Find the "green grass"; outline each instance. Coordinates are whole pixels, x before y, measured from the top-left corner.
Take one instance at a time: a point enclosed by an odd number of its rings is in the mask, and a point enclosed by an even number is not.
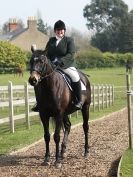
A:
[[[83,71],[85,73],[91,76],[90,77],[90,79],[89,77],[91,83],[94,84],[111,84],[115,86],[124,86],[126,85],[126,81],[125,68],[103,68],[99,69],[87,69]]]
[[[133,177],[133,150],[127,150],[124,155],[122,160],[120,173],[120,177]]]
[[[31,123],[32,125],[29,131],[28,129],[27,131],[26,126],[24,120],[15,122],[15,133],[13,134],[10,133],[9,127],[7,124],[3,125],[0,125],[0,154],[4,154],[23,147],[36,141],[43,137],[43,130],[42,126],[38,117],[34,117],[36,118],[32,118]],[[116,86],[126,86],[126,79],[125,68],[104,68],[102,69],[87,69],[83,71],[85,73],[91,76],[89,78],[91,85],[94,84],[110,84]],[[127,105],[126,96],[126,88],[121,91],[121,87],[120,89],[115,90],[115,101],[113,106],[106,108],[102,110],[93,112],[91,108],[90,115],[90,119],[95,119],[109,114],[110,113],[121,109]],[[0,85],[7,85],[9,80],[13,82],[14,85],[23,85],[25,81],[27,81],[29,76],[29,72],[25,72],[23,77],[15,77],[12,75],[7,75],[9,74],[4,75],[0,74]],[[129,152],[124,155],[125,156],[123,160],[122,173],[123,177],[131,177],[130,172],[132,175],[131,171],[133,171],[133,159],[130,160],[131,156],[133,157],[133,152],[130,152],[132,154],[128,154]],[[79,112],[79,116],[80,117],[76,118],[76,114],[74,113],[71,118],[72,124],[76,124],[77,123],[82,122],[81,114]],[[124,176],[126,174],[127,176]],[[52,128],[51,131],[53,130]],[[128,175],[127,174],[129,171]]]
[[[16,121],[15,122],[15,133],[10,133],[10,131],[9,124],[4,124],[0,125],[0,154],[4,154],[15,150],[24,147],[26,145],[33,143],[35,141],[36,141],[41,138],[43,134],[43,129],[39,118],[38,116],[36,117],[32,117],[30,121],[31,127],[29,130],[27,128],[25,119],[20,120]]]
[[[125,68],[103,68],[99,69],[87,69],[82,71],[90,76],[90,82],[93,84],[112,84],[116,86],[125,85],[126,81],[125,70]],[[26,81],[28,81],[29,76],[29,72],[25,72],[23,77],[14,76],[13,74],[0,74],[0,85],[7,85],[8,83],[8,81],[12,81],[14,85],[24,85],[22,84]]]
[[[28,81],[29,76],[29,72],[25,72],[23,77],[15,76],[13,75],[15,74],[0,74],[0,86],[6,85],[4,86],[8,85],[8,81],[12,81],[13,85],[22,85],[26,82]]]

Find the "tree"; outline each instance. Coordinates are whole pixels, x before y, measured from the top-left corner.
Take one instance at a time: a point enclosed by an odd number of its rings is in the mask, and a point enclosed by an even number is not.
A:
[[[96,47],[103,51],[113,51],[111,52],[117,51],[119,50],[120,40],[120,34],[121,26],[123,19],[127,18],[128,14],[128,6],[121,0],[92,0],[90,5],[86,5],[83,11],[84,15],[84,16],[87,20],[87,26],[89,30],[91,29],[95,30],[95,35],[92,37],[91,44]]]
[[[119,46],[120,40],[119,42],[120,34],[120,25],[122,24],[116,21],[115,21],[111,24],[113,25],[108,26],[107,29],[106,29],[102,32],[98,32],[93,36],[91,40],[91,44],[95,47],[99,48],[100,50],[104,52],[107,51],[115,52],[119,50]],[[117,29],[116,27],[117,25]]]
[[[38,30],[45,34],[49,33],[48,32],[48,27],[46,22],[45,26],[44,23],[42,19],[40,17],[38,20],[37,26],[38,24]]]
[[[37,27],[38,25],[38,30],[47,35],[49,32],[49,28],[47,24],[48,23],[44,24],[44,22],[42,18],[40,10],[38,8],[37,13],[37,20],[38,18],[37,22],[38,20]]]
[[[122,52],[133,52],[133,11],[131,11],[127,17],[128,18],[123,19],[122,24],[121,22],[120,35],[120,45],[119,50]]]
[[[90,46],[90,44],[88,34],[83,33],[85,34],[83,34],[79,31],[73,28],[69,31],[70,30],[67,30],[67,34],[73,37],[75,42],[76,51],[85,50],[87,50]]]
[[[113,21],[117,18],[117,21],[126,16],[128,12],[128,6],[121,0],[92,0],[90,5],[86,5],[84,9],[83,10],[83,15],[87,20],[87,24],[88,29],[92,29],[97,31],[95,32],[101,32],[105,30],[108,26],[112,25]]]

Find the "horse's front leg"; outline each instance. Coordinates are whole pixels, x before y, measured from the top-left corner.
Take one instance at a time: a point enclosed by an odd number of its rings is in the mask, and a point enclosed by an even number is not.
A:
[[[60,139],[60,133],[62,122],[62,117],[60,116],[56,117],[55,118],[55,126],[54,139],[56,146],[56,153],[55,154],[56,158],[55,165],[57,168],[60,167],[61,163],[60,165],[60,155],[59,151]]]
[[[44,130],[44,137],[46,150],[45,154],[44,163],[43,161],[42,165],[49,165],[50,155],[49,144],[50,140],[49,125],[49,117],[45,117],[41,116],[41,113],[40,115],[42,122]]]
[[[66,157],[64,156],[66,151],[66,148],[68,140],[68,136],[70,132],[71,124],[70,120],[69,122],[69,117],[68,116],[64,116],[63,122],[64,124],[65,132],[64,130],[64,135],[61,148],[61,158],[62,158]]]

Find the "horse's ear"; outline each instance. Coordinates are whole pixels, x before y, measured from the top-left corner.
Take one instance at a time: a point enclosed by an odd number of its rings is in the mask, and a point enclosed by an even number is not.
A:
[[[32,53],[37,50],[37,48],[36,44],[32,44],[31,47],[31,49]]]

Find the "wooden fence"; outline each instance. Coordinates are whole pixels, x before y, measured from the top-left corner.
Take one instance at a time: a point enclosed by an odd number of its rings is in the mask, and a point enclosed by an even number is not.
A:
[[[128,69],[126,74],[127,88],[127,103],[128,117],[128,135],[129,139],[128,137],[129,143],[129,149],[132,149],[133,147],[133,138],[132,135],[133,137],[133,133],[132,124],[133,126],[132,120],[133,122],[132,117],[132,99],[131,98],[133,94],[133,91],[131,85],[130,75],[130,71]]]
[[[8,116],[3,118],[1,116],[0,119],[0,124],[7,123],[9,123],[11,132],[14,132],[14,126],[15,120],[17,120],[25,118],[26,122],[27,128],[30,128],[30,117],[33,116],[38,115],[38,113],[32,112],[30,110],[30,106],[31,106],[36,103],[35,102],[34,90],[32,86],[28,85],[28,84],[26,81],[24,85],[17,85],[13,86],[11,81],[10,83],[9,81],[8,86],[0,86],[0,109],[2,110],[6,108],[7,110]],[[93,85],[91,88],[92,92],[92,96],[91,94],[92,99],[91,106],[91,110],[96,111],[96,110],[99,111],[112,105],[113,105],[114,101],[114,87],[111,85]],[[20,106],[24,108],[24,113],[15,115],[14,111],[15,107],[17,107]]]

